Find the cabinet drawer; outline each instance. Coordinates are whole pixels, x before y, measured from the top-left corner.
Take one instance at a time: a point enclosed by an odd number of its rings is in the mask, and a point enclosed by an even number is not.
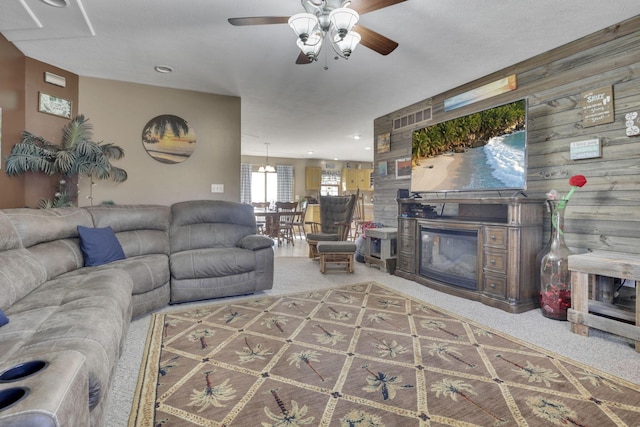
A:
[[[498,251],[486,250],[484,257],[484,264],[483,266],[485,270],[488,270],[501,273],[506,273],[507,257],[506,252]]]
[[[399,239],[398,246],[398,252],[403,251],[408,253],[412,253],[415,252],[415,239],[413,238],[402,237]]]
[[[507,240],[507,229],[503,227],[485,227],[484,232],[484,244],[487,246],[499,248],[506,248]]]
[[[506,294],[506,277],[498,275],[485,274],[483,281],[483,292],[488,295],[504,298]]]
[[[415,273],[415,261],[413,253],[399,253],[397,261],[398,262],[397,269],[410,273]]]
[[[399,222],[399,235],[405,237],[403,236],[415,238],[415,220],[400,219]]]

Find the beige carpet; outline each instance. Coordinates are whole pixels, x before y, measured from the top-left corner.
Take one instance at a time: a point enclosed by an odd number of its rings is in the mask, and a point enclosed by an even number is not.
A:
[[[129,426],[197,426],[201,425],[238,426],[326,426],[518,425],[565,425],[602,426],[633,425],[640,417],[640,386],[551,353],[372,281],[287,295],[251,298],[164,312],[153,315]]]

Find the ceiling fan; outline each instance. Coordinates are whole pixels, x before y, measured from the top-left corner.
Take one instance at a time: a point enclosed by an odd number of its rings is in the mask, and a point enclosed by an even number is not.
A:
[[[317,60],[319,52],[324,41],[327,37],[336,54],[347,60],[358,43],[382,55],[387,55],[397,48],[398,43],[358,23],[359,15],[374,11],[406,1],[401,0],[300,0],[306,12],[290,16],[269,16],[229,18],[228,22],[235,26],[275,24],[288,24],[298,36],[297,44],[301,51],[295,64],[307,64]],[[357,25],[357,32],[352,29]]]

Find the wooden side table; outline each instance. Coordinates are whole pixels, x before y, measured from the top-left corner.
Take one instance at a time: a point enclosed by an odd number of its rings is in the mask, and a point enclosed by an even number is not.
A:
[[[397,234],[397,228],[385,227],[380,228],[370,228],[365,231],[366,240],[364,257],[367,264],[373,264],[379,266],[381,270],[393,274],[395,270],[396,262]],[[373,239],[380,239],[380,246],[378,251],[377,246],[373,244]]]
[[[572,332],[585,336],[589,336],[589,328],[591,327],[635,340],[636,351],[640,353],[640,306],[637,302],[640,296],[640,255],[607,251],[595,251],[589,253],[570,255],[568,259],[568,266],[572,276],[572,282],[571,297],[572,305],[568,312],[568,319],[571,324]],[[627,279],[635,281],[636,302],[635,309],[635,325],[610,318],[615,316],[615,307],[608,311],[609,317],[603,317],[590,313],[589,288],[595,285],[596,275]]]

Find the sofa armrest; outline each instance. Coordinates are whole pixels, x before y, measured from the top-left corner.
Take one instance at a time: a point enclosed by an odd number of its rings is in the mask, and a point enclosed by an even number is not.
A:
[[[237,247],[245,249],[256,250],[272,247],[274,244],[274,240],[266,236],[260,235],[247,235],[238,241],[236,245]]]
[[[0,383],[0,389],[3,393],[18,389],[28,390],[23,399],[0,412],[0,425],[53,427],[58,426],[86,426],[90,425],[88,393],[89,376],[85,362],[85,356],[78,352],[73,350],[44,354],[41,359],[47,363],[42,370],[26,377]],[[0,366],[0,371],[4,372],[14,366],[35,359],[27,356],[22,359],[3,362]]]

